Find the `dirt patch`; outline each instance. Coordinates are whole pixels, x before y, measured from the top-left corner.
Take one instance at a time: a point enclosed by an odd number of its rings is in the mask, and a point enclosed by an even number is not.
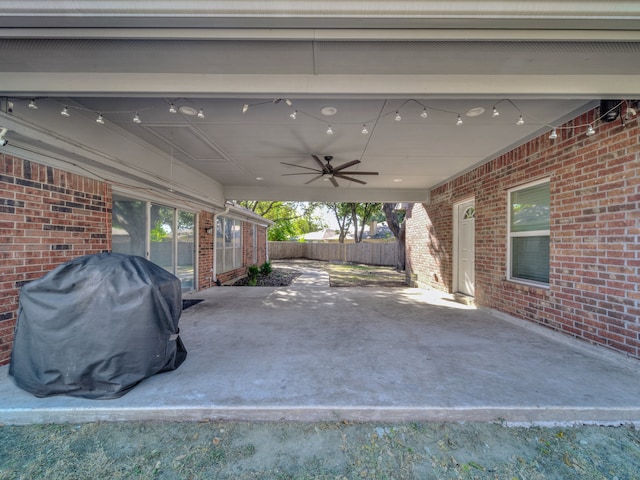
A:
[[[398,272],[392,267],[339,263],[326,263],[323,268],[330,274],[330,287],[362,287],[366,286],[387,287],[406,287],[406,281],[404,272]]]
[[[640,470],[640,432],[632,427],[510,428],[500,424],[474,423],[459,424],[421,423],[388,424],[380,423],[254,423],[228,422],[190,423],[133,423],[110,424],[0,426],[0,479],[82,479],[105,478],[170,479],[519,479],[633,479]]]

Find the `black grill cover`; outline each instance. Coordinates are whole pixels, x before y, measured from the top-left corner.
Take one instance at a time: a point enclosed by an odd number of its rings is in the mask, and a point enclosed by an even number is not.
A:
[[[178,335],[178,323],[182,311],[181,284],[179,279],[165,270],[141,257],[112,253],[105,253],[81,257],[61,265],[43,277],[23,286],[20,293],[20,303],[9,372],[19,387],[39,397],[60,394],[89,398],[116,398],[123,395],[142,380],[157,373],[175,369],[185,360],[187,352]]]

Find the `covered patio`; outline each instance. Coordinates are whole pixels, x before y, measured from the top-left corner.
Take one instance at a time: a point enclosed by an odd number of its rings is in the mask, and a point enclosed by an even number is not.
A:
[[[640,370],[636,361],[512,319],[456,303],[444,293],[410,288],[330,288],[326,273],[310,268],[288,288],[229,287],[209,289],[186,296],[204,300],[182,312],[181,335],[189,353],[186,362],[176,370],[149,378],[117,400],[89,400],[66,397],[37,398],[17,388],[8,376],[8,366],[0,368],[0,423],[11,424],[140,420],[204,421],[208,420],[383,421],[502,421],[511,424],[640,423]]]

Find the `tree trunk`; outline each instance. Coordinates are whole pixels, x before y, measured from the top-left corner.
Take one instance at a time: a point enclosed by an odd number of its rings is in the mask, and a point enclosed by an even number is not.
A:
[[[357,205],[356,203],[351,203],[353,204],[350,204],[351,209],[352,223],[354,231],[354,243],[357,243],[356,244],[361,242],[361,238],[359,238],[358,231]]]
[[[400,225],[394,203],[384,203],[383,208],[389,229],[390,229],[396,238],[397,244],[396,271],[404,271],[406,267],[405,247],[406,223],[404,220]]]

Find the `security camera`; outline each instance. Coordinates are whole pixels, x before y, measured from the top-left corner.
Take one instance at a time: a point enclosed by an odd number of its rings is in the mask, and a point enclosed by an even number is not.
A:
[[[7,134],[8,129],[3,127],[1,128],[0,129],[0,147],[4,147],[5,146],[8,144],[8,140],[5,137],[6,132]]]
[[[0,147],[3,147],[7,145],[9,141],[4,138],[0,138]]]

